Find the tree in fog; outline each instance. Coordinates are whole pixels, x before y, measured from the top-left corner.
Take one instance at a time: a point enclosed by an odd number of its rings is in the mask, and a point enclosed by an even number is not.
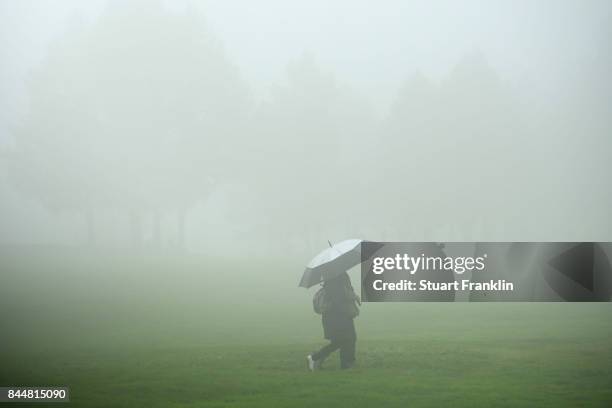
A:
[[[388,230],[383,232],[385,239],[397,239],[397,231],[408,226],[411,233],[422,228],[421,219],[436,219],[438,209],[429,204],[427,195],[424,190],[428,185],[435,189],[443,182],[435,172],[435,166],[431,160],[426,158],[430,151],[429,145],[436,136],[436,130],[440,119],[438,86],[419,73],[414,73],[401,86],[380,131],[381,136],[377,148],[373,153],[377,163],[376,169],[368,174],[370,184],[375,192],[372,196],[376,207],[386,209],[380,212],[381,224],[386,225]]]
[[[289,65],[287,71],[287,83],[275,89],[271,98],[260,106],[257,117],[259,134],[255,141],[257,145],[257,180],[253,180],[253,185],[257,192],[263,217],[267,218],[265,230],[294,234],[304,237],[317,247],[326,244],[325,237],[333,233],[331,229],[338,225],[347,226],[343,223],[348,216],[345,204],[351,193],[351,183],[358,181],[359,169],[354,166],[371,134],[372,120],[368,105],[364,103],[330,74],[319,68],[312,56],[307,54]]]
[[[388,158],[384,188],[392,187],[395,194],[389,210],[390,216],[402,219],[403,225],[424,230],[435,226],[447,228],[449,223],[469,223],[462,225],[464,231],[479,221],[479,217],[506,217],[510,212],[498,215],[496,210],[504,201],[523,190],[530,190],[522,182],[533,166],[533,158],[528,150],[530,133],[523,114],[509,87],[503,82],[480,53],[466,57],[455,66],[448,76],[438,84],[420,75],[413,76],[400,90],[385,125],[381,155]],[[429,220],[427,225],[418,223],[423,219]],[[507,186],[519,186],[511,190]],[[464,218],[471,213],[469,221]]]
[[[65,36],[57,40],[40,66],[33,72],[29,85],[30,112],[16,132],[16,146],[11,155],[11,175],[16,186],[24,193],[39,200],[49,208],[87,213],[91,241],[94,236],[94,214],[97,209],[118,208],[129,214],[134,243],[140,244],[143,236],[142,216],[147,212],[154,217],[154,240],[160,240],[159,217],[169,211],[177,217],[180,243],[184,240],[184,220],[187,210],[211,189],[209,180],[227,172],[227,161],[231,156],[231,148],[240,136],[248,105],[247,90],[236,69],[228,60],[220,45],[204,26],[200,16],[170,13],[158,3],[135,2],[113,3],[92,26],[74,28]]]

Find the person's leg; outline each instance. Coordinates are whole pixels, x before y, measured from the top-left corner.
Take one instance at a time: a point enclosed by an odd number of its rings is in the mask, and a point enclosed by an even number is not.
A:
[[[340,354],[341,368],[345,369],[350,367],[354,364],[355,358],[355,349],[356,339],[353,335],[344,339],[341,344],[340,350]]]
[[[331,341],[329,344],[321,348],[318,352],[314,353],[311,355],[312,359],[316,361],[321,362],[326,358],[333,352],[339,348],[340,348],[340,343],[336,341]]]

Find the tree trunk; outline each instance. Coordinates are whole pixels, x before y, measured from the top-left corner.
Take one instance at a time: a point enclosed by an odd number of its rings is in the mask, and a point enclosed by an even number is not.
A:
[[[142,233],[142,220],[140,214],[135,209],[130,212],[130,222],[131,228],[132,242],[135,248],[141,248],[143,240]]]
[[[86,217],[87,229],[87,242],[88,246],[95,246],[96,237],[95,234],[95,224],[94,213],[92,208],[88,208],[86,212],[85,217]]]
[[[159,211],[154,211],[153,216],[153,246],[158,249],[161,248],[161,238],[162,240],[161,233],[161,216]]]
[[[181,251],[185,249],[185,227],[186,211],[184,210],[180,210],[178,214],[178,247]]]

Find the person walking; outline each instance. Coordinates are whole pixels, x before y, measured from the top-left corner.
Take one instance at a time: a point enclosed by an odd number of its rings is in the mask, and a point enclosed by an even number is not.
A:
[[[307,356],[308,367],[312,372],[320,368],[322,363],[330,354],[339,349],[341,368],[346,369],[352,367],[355,361],[356,330],[354,324],[354,319],[359,313],[358,305],[362,305],[359,296],[354,292],[348,273],[344,272],[338,276],[324,282],[323,286],[325,301],[325,306],[322,312],[322,322],[324,334],[324,338],[330,340],[329,344],[323,347],[318,351]]]

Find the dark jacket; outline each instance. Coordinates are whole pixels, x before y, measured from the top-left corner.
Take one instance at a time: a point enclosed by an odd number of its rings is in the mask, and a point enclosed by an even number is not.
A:
[[[338,277],[324,282],[325,292],[329,306],[327,310],[322,314],[322,321],[324,332],[324,337],[332,341],[339,341],[356,337],[354,322],[354,315],[351,311],[355,304],[355,298],[353,289],[348,274],[345,272]]]

